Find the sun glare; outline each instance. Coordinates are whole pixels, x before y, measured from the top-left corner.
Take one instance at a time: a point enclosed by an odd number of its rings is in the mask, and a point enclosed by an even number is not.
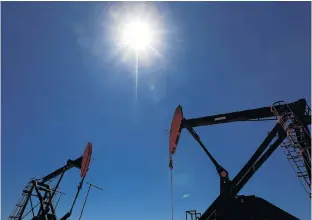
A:
[[[161,51],[163,47],[163,42],[162,42],[165,31],[164,17],[160,12],[156,5],[152,3],[121,3],[114,6],[109,10],[112,19],[112,23],[111,25],[113,38],[116,45],[116,49],[115,53],[121,56],[121,59],[124,64],[130,64],[134,68],[135,86],[136,100],[137,98],[139,75],[141,71],[147,70],[148,67],[152,67],[153,63],[154,62],[163,60],[163,55]]]
[[[145,22],[138,20],[136,20],[132,22],[127,24],[124,29],[122,34],[123,34],[122,38],[123,42],[123,44],[136,52],[140,52],[145,50],[150,46],[151,42],[151,31],[149,25]]]

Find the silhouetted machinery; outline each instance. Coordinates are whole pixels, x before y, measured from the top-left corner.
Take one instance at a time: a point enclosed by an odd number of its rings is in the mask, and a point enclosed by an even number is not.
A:
[[[58,169],[44,177],[40,179],[33,179],[29,181],[23,191],[22,195],[19,200],[14,209],[9,217],[9,220],[20,220],[32,213],[32,220],[57,220],[56,209],[60,198],[62,194],[57,190],[66,171],[70,170],[72,168],[77,168],[81,170],[80,174],[81,178],[76,195],[72,204],[70,211],[65,214],[60,220],[65,220],[70,217],[77,198],[82,187],[83,182],[88,171],[92,153],[92,144],[89,142],[86,147],[83,155],[75,160],[68,160],[65,166]],[[60,195],[55,205],[54,206],[53,200],[58,192]],[[56,179],[57,177],[58,179],[55,187],[51,187],[51,182]],[[34,206],[33,203],[33,198],[40,201]],[[30,209],[26,214],[25,212],[27,208]]]
[[[311,135],[308,127],[311,123],[311,116],[309,107],[303,98],[297,101],[289,104],[281,102],[274,103],[272,107],[267,107],[199,118],[189,119],[184,118],[181,105],[177,107],[172,121],[170,133],[169,144],[170,162],[169,167],[173,170],[173,164],[172,157],[175,153],[181,132],[183,128],[187,129],[189,132],[198,143],[213,163],[220,178],[220,194],[217,199],[213,202],[203,214],[199,213],[194,210],[186,211],[186,220],[190,215],[193,220],[227,220],[231,219],[248,220],[271,220],[276,219],[291,220],[298,219],[260,197],[238,195],[239,192],[261,166],[280,145],[283,148],[284,152],[309,196],[311,195]],[[263,120],[277,120],[276,124],[272,130],[246,164],[236,176],[231,180],[226,169],[220,165],[203,144],[199,136],[194,129],[196,127],[233,122],[250,121],[261,121]],[[92,151],[92,144],[88,143],[83,155],[75,160],[68,160],[66,165],[40,179],[34,179],[30,180],[24,189],[20,199],[9,218],[9,220],[20,220],[32,213],[32,220],[57,220],[56,210],[58,201],[55,206],[53,200],[57,193],[61,194],[58,190],[61,181],[66,171],[72,168],[77,168],[81,170],[81,180],[75,197],[70,210],[59,220],[65,220],[70,217],[84,180],[89,168]],[[50,183],[57,178],[59,179],[53,188]],[[33,197],[39,200],[38,204],[33,206]],[[30,211],[24,214],[25,210],[30,206]]]
[[[238,195],[239,192],[261,166],[280,145],[283,149],[285,154],[309,196],[311,195],[311,135],[308,127],[311,123],[311,116],[309,107],[305,99],[301,99],[295,102],[287,104],[283,102],[275,102],[273,106],[204,117],[191,119],[184,119],[181,105],[177,107],[172,120],[169,141],[169,147],[170,159],[169,168],[173,168],[172,156],[175,154],[180,135],[183,128],[187,129],[189,132],[198,143],[213,163],[220,177],[220,195],[203,214],[198,213],[194,210],[186,211],[186,220],[190,215],[192,219],[207,220],[211,220],[215,219],[220,220],[236,219],[243,220],[271,220],[276,219],[291,220],[297,218],[275,206],[264,199],[254,196],[246,196]],[[199,136],[194,129],[195,127],[212,125],[232,122],[253,121],[262,121],[265,120],[276,120],[277,122],[275,126],[239,173],[231,180],[229,178],[227,170],[220,165],[203,144]]]

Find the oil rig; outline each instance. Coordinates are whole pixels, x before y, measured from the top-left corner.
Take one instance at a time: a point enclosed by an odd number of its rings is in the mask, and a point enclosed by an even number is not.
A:
[[[182,129],[186,129],[201,147],[215,167],[220,179],[220,194],[210,206],[202,214],[194,210],[189,210],[185,212],[185,218],[195,220],[227,220],[231,219],[250,220],[269,220],[274,219],[293,220],[297,218],[262,198],[252,195],[237,195],[245,185],[279,146],[283,149],[284,153],[307,194],[311,197],[311,135],[308,127],[311,123],[311,111],[305,99],[300,99],[292,103],[286,103],[282,101],[276,102],[272,106],[216,115],[197,118],[187,119],[183,116],[182,106],[178,106],[175,111],[171,124],[169,139],[169,166],[172,172],[173,166],[173,156],[176,152],[177,147]],[[229,178],[228,171],[220,164],[217,161],[207,149],[194,129],[196,127],[247,121],[263,121],[266,120],[276,120],[275,126],[241,170],[237,174],[233,179]]]
[[[92,150],[92,143],[89,142],[86,147],[83,155],[74,160],[68,160],[66,164],[60,168],[40,179],[32,179],[28,182],[23,191],[21,196],[11,214],[8,219],[11,220],[22,220],[31,213],[32,215],[31,220],[58,220],[56,219],[64,220],[68,219],[71,215],[75,204],[83,184],[85,178],[88,171],[91,160]],[[80,169],[80,175],[81,179],[78,185],[78,189],[72,204],[71,208],[63,217],[59,218],[57,216],[56,211],[59,201],[61,197],[64,193],[57,191],[63,178],[65,173],[72,168],[76,168]],[[52,182],[56,179],[56,185],[52,186]],[[37,204],[35,206],[33,202],[34,199],[37,200]],[[59,193],[59,196],[56,202],[54,200]]]
[[[195,220],[227,220],[231,219],[250,220],[271,220],[275,219],[292,220],[299,219],[274,205],[262,198],[252,195],[239,195],[238,193],[279,146],[282,148],[287,158],[294,170],[298,178],[310,198],[311,196],[311,135],[308,127],[311,123],[311,111],[305,99],[300,99],[292,103],[287,103],[280,101],[273,104],[272,106],[216,115],[190,119],[186,119],[183,114],[182,107],[178,106],[175,111],[171,124],[169,139],[169,166],[172,172],[173,166],[173,156],[176,152],[177,147],[182,129],[186,129],[201,147],[215,167],[220,179],[220,194],[210,206],[202,213],[192,210],[185,211],[185,218]],[[89,142],[86,147],[83,155],[74,160],[68,160],[66,164],[60,168],[40,179],[31,179],[27,184],[17,204],[9,217],[9,220],[22,220],[31,213],[32,215],[31,220],[67,220],[71,215],[78,196],[89,168],[92,152],[92,144]],[[233,179],[230,179],[228,171],[220,164],[216,160],[203,143],[194,128],[202,126],[208,126],[219,124],[249,121],[263,121],[266,120],[275,120],[276,124],[268,135],[244,166]],[[58,189],[65,173],[72,168],[80,169],[80,180],[77,191],[70,210],[60,218],[57,217],[56,211],[60,197],[63,195]],[[40,200],[37,204],[33,206],[33,199]],[[56,184],[52,186],[51,182],[57,178]],[[57,194],[59,194],[57,201],[55,199]],[[27,208],[31,210],[26,211]]]

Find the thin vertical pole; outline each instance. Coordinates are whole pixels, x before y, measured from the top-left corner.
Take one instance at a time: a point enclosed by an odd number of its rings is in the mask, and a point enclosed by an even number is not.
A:
[[[89,194],[89,192],[91,188],[91,184],[90,184],[88,189],[86,197],[83,205],[79,219],[80,220],[82,216],[86,202]]]
[[[56,210],[56,209],[58,205],[62,195],[64,194],[65,196],[65,193],[60,192],[60,195],[58,199],[55,207],[55,212]]]
[[[103,190],[103,189],[92,184],[88,183],[86,183],[90,185],[89,186],[85,200],[83,205],[79,219],[80,220],[82,216],[86,203],[88,197],[91,187],[98,188],[96,189],[102,190]]]

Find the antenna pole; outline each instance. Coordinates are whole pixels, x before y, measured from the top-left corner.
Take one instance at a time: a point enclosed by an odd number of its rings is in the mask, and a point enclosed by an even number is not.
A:
[[[56,204],[55,209],[55,211],[58,205],[62,195],[67,195],[65,193],[59,192],[60,194]]]
[[[99,189],[99,190],[103,190],[103,189],[94,185],[90,183],[86,183],[90,185],[89,186],[85,200],[83,205],[79,219],[80,220],[82,216],[86,202],[91,188],[92,187]]]

